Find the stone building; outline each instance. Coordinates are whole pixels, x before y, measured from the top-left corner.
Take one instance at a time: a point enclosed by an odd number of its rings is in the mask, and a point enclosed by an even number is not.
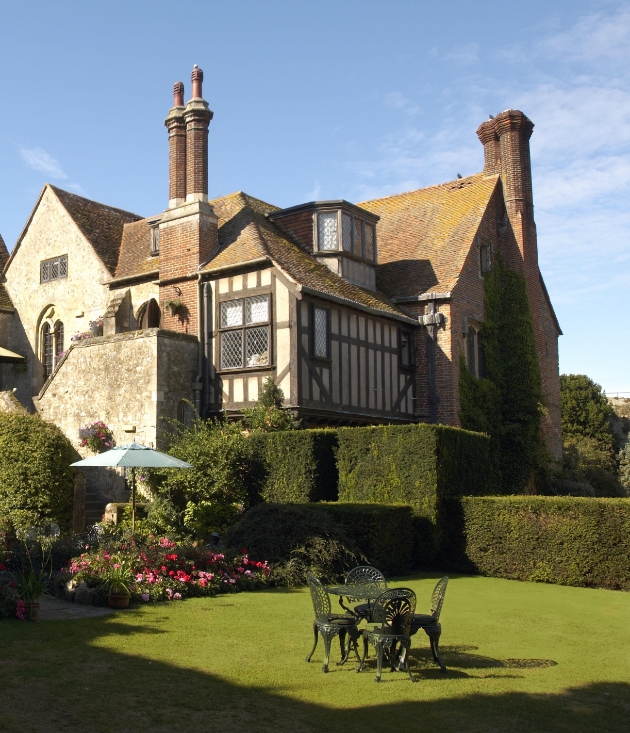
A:
[[[174,104],[166,119],[169,144],[169,196],[167,210],[146,218],[46,185],[10,256],[0,238],[0,344],[26,357],[26,365],[0,365],[0,389],[13,389],[21,403],[59,425],[76,446],[80,427],[98,419],[107,423],[119,443],[133,439],[160,447],[168,420],[188,421],[195,411],[206,418],[224,411],[235,415],[256,400],[264,378],[271,376],[284,392],[286,406],[308,425],[349,425],[425,421],[459,424],[459,354],[478,377],[483,369],[482,346],[477,334],[483,322],[483,278],[500,250],[508,264],[526,276],[547,408],[545,435],[554,458],[561,455],[557,338],[561,333],[538,268],[528,141],[534,126],[523,113],[511,109],[482,124],[477,132],[484,147],[485,163],[482,173],[432,187],[357,204],[343,200],[310,202],[283,210],[241,192],[208,201],[208,128],[213,115],[202,95],[203,74],[196,66],[192,74],[192,98],[185,105],[183,83],[174,86]],[[99,493],[96,503],[117,498],[122,486],[115,476],[109,483],[88,477]]]

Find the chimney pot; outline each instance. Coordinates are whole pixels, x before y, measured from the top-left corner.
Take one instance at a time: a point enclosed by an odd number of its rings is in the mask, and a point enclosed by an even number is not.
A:
[[[191,75],[192,85],[192,98],[202,98],[202,93],[203,71],[195,64]]]
[[[174,84],[174,107],[180,107],[184,106],[184,87],[183,82],[179,81]]]

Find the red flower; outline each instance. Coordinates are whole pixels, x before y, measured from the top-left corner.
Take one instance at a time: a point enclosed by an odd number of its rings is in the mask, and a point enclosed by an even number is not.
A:
[[[240,554],[245,555],[249,554],[248,553],[248,549],[246,548],[241,548],[240,550]]]
[[[4,564],[0,563],[0,571],[6,571],[6,566]]]

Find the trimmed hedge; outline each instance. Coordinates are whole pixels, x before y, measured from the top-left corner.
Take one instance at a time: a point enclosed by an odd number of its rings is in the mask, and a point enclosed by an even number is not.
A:
[[[479,573],[495,577],[578,586],[630,590],[630,499],[614,499],[571,497],[467,497],[462,500],[463,519],[465,526],[466,558]]]
[[[226,545],[235,548],[247,548],[253,557],[265,559],[275,565],[292,559],[292,551],[302,548],[314,548],[313,540],[317,538],[334,541],[347,550],[346,557],[353,553],[356,557],[354,564],[361,564],[360,555],[387,574],[404,574],[410,569],[412,558],[412,513],[410,507],[398,506],[360,505],[329,503],[309,504],[272,504],[266,503],[250,509],[239,522],[228,530],[225,537]],[[301,553],[302,558],[309,563],[308,553]],[[316,557],[311,560],[316,565]]]
[[[252,434],[250,438],[256,460],[260,464],[261,472],[260,496],[264,501],[279,503],[305,503],[321,501],[336,501],[337,495],[338,474],[335,459],[335,451],[337,444],[337,434],[336,430],[314,429]]]
[[[493,492],[489,439],[484,435],[442,425],[414,424],[415,425],[344,428],[338,430],[339,501],[381,504],[405,504],[413,507],[415,528],[414,564],[427,565],[449,554],[447,538],[452,533],[449,528],[452,502],[457,497],[464,495],[481,495]]]

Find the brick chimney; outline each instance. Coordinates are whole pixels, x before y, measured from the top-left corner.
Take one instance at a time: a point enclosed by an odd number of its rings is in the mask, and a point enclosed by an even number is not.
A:
[[[212,207],[208,202],[208,127],[213,115],[202,95],[203,72],[195,65],[192,74],[192,99],[183,107],[183,84],[177,83],[174,88],[175,99],[166,121],[169,137],[170,163],[170,183],[169,206],[161,218],[159,226],[160,238],[159,268],[160,274],[160,302],[179,300],[183,305],[176,314],[163,308],[162,327],[169,330],[197,333],[199,325],[199,298],[197,274],[200,266],[209,260],[217,248],[218,236],[217,218]]]
[[[186,129],[186,201],[208,201],[208,127],[214,113],[209,109],[208,103],[202,98],[203,71],[195,65],[191,74],[192,88],[192,99],[187,103],[184,113],[184,117]]]
[[[487,175],[496,174],[501,172],[501,159],[499,138],[496,131],[493,118],[480,125],[477,131],[477,135],[484,147],[484,173]]]
[[[174,86],[174,103],[165,122],[169,135],[169,208],[174,208],[185,202],[186,198],[186,126],[184,118],[184,104],[183,100],[184,86],[182,82],[176,82]]]

